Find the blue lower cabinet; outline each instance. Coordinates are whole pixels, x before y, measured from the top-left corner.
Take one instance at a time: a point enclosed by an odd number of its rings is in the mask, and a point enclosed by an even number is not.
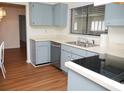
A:
[[[65,62],[76,59],[84,58],[83,57],[72,53],[65,50],[61,50],[61,69],[66,72],[68,72],[68,70],[66,66],[65,67]]]
[[[42,42],[31,40],[30,39],[30,43],[31,57],[31,62],[35,65],[42,64],[50,62],[50,42],[48,41],[49,42],[44,42],[40,41]]]
[[[66,68],[65,66],[65,62],[73,60],[82,58],[87,57],[93,56],[98,54],[96,53],[95,53],[84,50],[77,48],[62,44],[61,47],[61,69],[66,72],[68,72],[67,66]]]
[[[61,69],[66,72],[67,72],[67,68],[65,66],[65,62],[72,60],[71,59],[71,53],[63,50],[61,50]]]

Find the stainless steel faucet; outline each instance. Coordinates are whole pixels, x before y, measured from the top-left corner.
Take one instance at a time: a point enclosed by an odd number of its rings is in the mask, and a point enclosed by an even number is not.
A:
[[[95,44],[95,40],[92,40],[93,46]]]
[[[78,37],[77,41],[79,42],[88,43],[88,39],[86,38]]]

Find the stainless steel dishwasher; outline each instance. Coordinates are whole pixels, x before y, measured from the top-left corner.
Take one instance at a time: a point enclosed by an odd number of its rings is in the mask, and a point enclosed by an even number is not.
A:
[[[61,51],[61,44],[56,42],[51,42],[51,59],[52,65],[60,69],[60,65]]]

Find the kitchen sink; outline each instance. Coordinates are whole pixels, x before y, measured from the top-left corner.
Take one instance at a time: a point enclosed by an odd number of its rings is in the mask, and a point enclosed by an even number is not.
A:
[[[74,41],[70,42],[66,42],[66,43],[79,46],[82,47],[94,47],[99,45],[91,43],[86,42]]]

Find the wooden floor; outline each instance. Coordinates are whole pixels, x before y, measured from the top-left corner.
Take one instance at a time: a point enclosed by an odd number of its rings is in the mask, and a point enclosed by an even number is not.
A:
[[[7,71],[6,75],[6,79],[3,79],[1,71],[0,72],[0,90],[21,90],[19,91],[26,90],[42,90],[47,91],[45,90],[54,91],[61,91],[66,90],[67,84],[67,76],[63,73],[57,69],[50,65],[36,68],[34,68],[31,64],[27,64],[26,61],[25,49],[14,49],[10,50],[5,50],[5,67]]]

